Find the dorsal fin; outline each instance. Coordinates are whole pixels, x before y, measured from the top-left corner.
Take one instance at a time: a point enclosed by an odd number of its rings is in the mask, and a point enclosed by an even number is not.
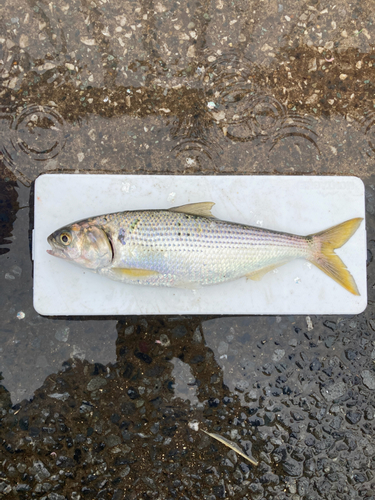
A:
[[[211,210],[215,203],[213,202],[202,202],[196,203],[188,204],[176,207],[170,208],[169,211],[188,214],[193,215],[211,218],[215,218],[211,212]]]

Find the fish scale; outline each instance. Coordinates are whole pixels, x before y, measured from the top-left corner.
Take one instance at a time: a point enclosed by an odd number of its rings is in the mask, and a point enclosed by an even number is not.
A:
[[[116,214],[109,222],[103,224],[103,228],[114,242],[121,230],[125,231],[124,244],[114,246],[114,267],[152,269],[160,274],[142,278],[142,284],[174,286],[207,285],[235,279],[260,269],[266,264],[271,265],[307,255],[308,245],[306,238],[223,221],[168,211],[141,211]],[[94,222],[101,225],[103,221],[99,218]]]

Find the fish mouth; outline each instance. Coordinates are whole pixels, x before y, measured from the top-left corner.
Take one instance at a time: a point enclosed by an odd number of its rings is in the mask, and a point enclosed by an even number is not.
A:
[[[51,247],[52,248],[45,251],[50,255],[64,259],[67,259],[67,257],[63,250],[59,248],[54,245],[54,240],[52,236],[51,234],[47,239],[48,242]]]
[[[50,255],[64,259],[67,259],[67,257],[62,250],[61,250],[54,248],[51,250],[46,250],[46,252]]]

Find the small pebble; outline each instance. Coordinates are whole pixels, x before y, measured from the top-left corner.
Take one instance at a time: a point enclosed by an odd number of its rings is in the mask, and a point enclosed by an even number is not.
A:
[[[193,342],[198,343],[202,342],[203,338],[199,328],[198,326],[194,333],[192,338]]]
[[[346,417],[347,421],[354,425],[355,424],[357,424],[361,419],[362,415],[361,413],[357,411],[350,410],[346,413]]]
[[[307,316],[306,319],[307,327],[308,331],[311,331],[313,328],[312,320],[311,320],[310,316]]]
[[[105,386],[106,384],[107,386],[107,382],[104,378],[100,377],[95,377],[91,379],[87,385],[87,390],[92,391],[96,390]]]
[[[328,336],[326,340],[325,339],[325,344],[327,348],[333,347],[332,346],[334,343],[336,339],[334,336]]]
[[[322,365],[318,358],[314,358],[311,364],[310,365],[310,370],[313,371],[319,371],[321,369]]]
[[[63,392],[65,393],[57,393],[49,394],[48,396],[51,398],[56,399],[62,401],[66,401],[70,396],[71,395],[67,392]]]
[[[361,372],[361,373],[363,380],[364,385],[370,389],[375,389],[375,372],[369,370],[365,370]]]
[[[188,423],[189,428],[190,428],[195,431],[198,431],[199,429],[199,422],[198,422],[193,421]]]
[[[63,342],[67,342],[69,335],[70,331],[69,327],[65,327],[60,329],[55,332],[55,338],[60,341]]]
[[[165,334],[161,334],[160,337],[159,341],[155,341],[164,347],[166,347],[170,345],[170,341],[167,335]]]
[[[352,349],[348,349],[344,351],[347,359],[351,361],[355,360],[358,354],[358,352]]]
[[[365,418],[368,420],[373,420],[375,417],[375,409],[372,407],[367,407],[365,411]]]
[[[285,350],[281,349],[277,349],[274,352],[273,356],[272,354],[272,360],[277,363],[278,362],[285,356]]]
[[[337,399],[343,395],[346,391],[347,390],[346,385],[344,382],[337,382],[333,384],[328,386],[326,386],[321,388],[321,392],[324,398],[328,401],[333,401]],[[375,387],[375,377],[374,379],[374,389]],[[362,371],[362,375],[363,377],[363,373]]]
[[[134,330],[134,325],[132,325],[126,328],[124,333],[125,335],[129,335],[133,334]]]
[[[262,368],[263,373],[267,375],[271,375],[273,372],[275,368],[274,364],[270,363],[266,363]]]

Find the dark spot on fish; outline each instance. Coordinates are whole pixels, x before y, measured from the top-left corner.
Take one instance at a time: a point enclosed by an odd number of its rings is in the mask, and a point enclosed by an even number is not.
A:
[[[124,228],[121,228],[119,231],[118,239],[121,243],[123,245],[127,244],[126,243],[126,232]]]
[[[139,219],[135,219],[131,224],[130,226],[130,230],[131,232],[135,230],[133,229],[135,229],[137,225],[140,221]]]
[[[177,234],[179,235],[177,236],[181,236],[181,233],[179,231]]]
[[[190,233],[187,233],[187,236],[190,236]]]
[[[305,237],[307,242],[310,248],[311,247],[314,245],[314,241],[313,237],[309,235],[310,236],[307,236]]]

